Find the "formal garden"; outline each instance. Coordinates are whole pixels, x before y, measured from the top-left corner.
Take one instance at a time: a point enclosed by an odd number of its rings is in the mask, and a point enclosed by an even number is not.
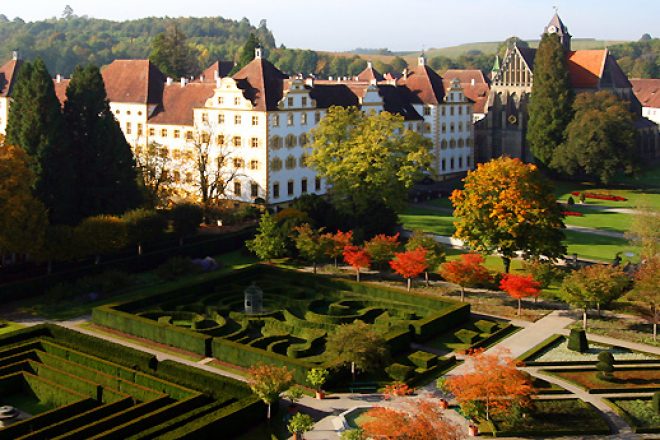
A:
[[[41,325],[0,336],[0,394],[1,420],[0,439],[31,438],[85,439],[99,436],[105,438],[213,438],[219,429],[229,435],[239,433],[245,424],[259,424],[264,416],[263,405],[245,384],[172,361],[157,361],[155,356],[53,325]]]

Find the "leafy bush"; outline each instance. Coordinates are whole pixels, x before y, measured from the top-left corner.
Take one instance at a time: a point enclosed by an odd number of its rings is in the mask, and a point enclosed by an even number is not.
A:
[[[582,353],[586,353],[589,349],[588,343],[585,330],[581,329],[571,329],[568,340],[568,349]]]
[[[607,351],[604,351],[598,354],[598,363],[596,364],[596,368],[599,372],[598,377],[604,380],[611,380],[614,369],[614,359],[613,354]]]
[[[192,263],[191,259],[187,257],[177,256],[169,259],[155,270],[156,275],[163,280],[174,280],[184,276],[202,272],[201,271],[200,267]]]
[[[421,351],[417,351],[408,356],[408,359],[415,365],[420,368],[427,369],[437,364],[437,356],[431,353]]]
[[[479,334],[475,331],[470,330],[466,329],[460,329],[454,333],[454,336],[462,342],[469,345],[472,345],[472,343],[479,339]]]
[[[653,395],[652,400],[652,406],[655,413],[660,415],[660,391],[656,391]]]
[[[413,375],[414,369],[412,366],[409,366],[398,363],[394,363],[385,368],[386,373],[394,380],[399,381],[405,381]]]

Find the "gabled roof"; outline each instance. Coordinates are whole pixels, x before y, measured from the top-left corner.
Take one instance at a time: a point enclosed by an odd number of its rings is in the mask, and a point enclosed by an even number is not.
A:
[[[481,70],[475,69],[466,69],[462,70],[456,69],[449,69],[442,75],[445,89],[449,88],[453,79],[459,79],[463,92],[468,99],[474,103],[473,110],[476,113],[484,113],[487,104],[490,87]]]
[[[62,106],[63,106],[67,99],[66,93],[70,80],[70,79],[59,78],[59,79],[53,79],[55,93]]]
[[[162,103],[157,108],[154,114],[148,121],[152,124],[179,125],[185,125],[192,126],[194,123],[194,109],[204,107],[207,100],[214,95],[215,83],[207,83],[193,82],[182,86],[179,82],[164,86]]]
[[[634,94],[640,102],[643,107],[660,108],[660,79],[631,79],[630,82],[632,85]]]
[[[23,61],[14,59],[9,61],[0,67],[0,97],[6,97],[10,96],[18,75],[17,74]]]
[[[346,83],[339,83],[332,81],[315,81],[314,86],[310,89],[310,97],[316,101],[317,108],[328,108],[332,106],[341,106],[343,107],[356,106],[360,105],[358,96],[354,92]]]
[[[551,26],[553,27],[558,36],[562,37],[563,36],[568,35],[568,28],[564,24],[560,17],[556,12],[547,26],[546,25],[545,32],[548,33]]]
[[[423,117],[417,112],[412,104],[410,93],[410,90],[406,87],[387,84],[382,84],[378,86],[379,95],[383,98],[383,109],[389,113],[396,114],[403,116],[405,121],[418,120],[423,120]]]
[[[381,81],[384,79],[383,75],[373,68],[372,62],[368,62],[367,66],[362,72],[357,75],[357,80],[369,83],[376,81],[376,82]]]
[[[536,49],[516,46],[516,48],[531,71],[532,69],[533,71],[535,57],[536,53]]]
[[[438,105],[443,102],[445,96],[443,83],[442,79],[435,71],[425,64],[420,64],[413,70],[409,70],[407,76],[399,80],[399,84],[407,87],[411,93],[411,98],[413,103],[432,105]]]
[[[277,110],[279,101],[283,98],[284,80],[289,77],[283,73],[267,60],[260,58],[256,58],[234,75],[233,78],[237,83],[238,87],[244,91],[244,96],[252,102],[256,111],[268,111]]]
[[[166,81],[165,75],[153,64],[148,60],[115,60],[101,71],[106,88],[108,100],[112,102],[127,103],[154,104],[159,104],[162,99],[163,88]]]
[[[219,61],[221,60],[215,62],[208,67],[202,72],[203,82],[214,82],[218,78],[222,78],[228,76],[232,69],[234,68],[235,64],[233,61]]]

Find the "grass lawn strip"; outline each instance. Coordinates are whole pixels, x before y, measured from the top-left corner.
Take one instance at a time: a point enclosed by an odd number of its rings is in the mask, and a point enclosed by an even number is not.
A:
[[[615,317],[608,317],[604,316],[596,317],[589,317],[589,327],[588,332],[591,333],[628,341],[637,343],[641,343],[657,347],[660,347],[660,340],[654,341],[652,335],[652,325],[645,321],[633,319],[622,319]],[[582,328],[582,323],[576,323],[571,328]]]
[[[531,357],[526,359],[526,361],[541,362],[561,362],[584,361],[591,361],[596,362],[598,354],[603,351],[608,351],[612,353],[616,361],[645,360],[656,360],[660,362],[660,358],[646,353],[632,351],[625,348],[589,343],[589,350],[586,354],[567,349],[567,338],[563,337],[551,344],[542,351]]]
[[[652,404],[652,400],[649,398],[642,398],[634,399],[626,398],[622,399],[610,398],[609,401],[619,409],[619,412],[623,412],[625,417],[633,427],[637,429],[642,428],[642,430],[652,429],[656,432],[660,432],[660,414],[654,411]]]

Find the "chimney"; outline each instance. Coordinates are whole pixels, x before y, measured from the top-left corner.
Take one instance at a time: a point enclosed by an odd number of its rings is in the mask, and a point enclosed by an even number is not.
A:
[[[56,77],[56,83],[59,84],[61,83],[62,78],[60,74],[57,74]]]
[[[305,82],[307,86],[312,87],[314,87],[314,78],[312,77],[308,77]]]
[[[222,79],[218,78],[215,80],[216,86],[216,88],[220,88],[221,84],[221,80]]]
[[[204,80],[204,75],[202,75],[204,74],[200,75],[200,82],[202,82],[203,84]]]
[[[471,86],[475,86],[476,82],[474,78],[472,78],[471,81]]]
[[[408,69],[406,68],[405,67],[403,71],[402,72],[404,81],[405,80],[407,80],[408,76]]]
[[[328,79],[330,81],[334,80],[333,79],[333,76],[329,76]]]
[[[12,59],[16,61],[20,59],[20,53],[18,49],[16,49],[12,51]]]
[[[372,62],[370,61],[367,62],[367,67],[368,69],[372,69],[373,67]]]
[[[181,87],[185,87],[187,83],[187,79],[185,78],[181,78],[180,82],[181,86]]]
[[[421,66],[425,66],[425,57],[423,53],[418,59],[418,65]]]

